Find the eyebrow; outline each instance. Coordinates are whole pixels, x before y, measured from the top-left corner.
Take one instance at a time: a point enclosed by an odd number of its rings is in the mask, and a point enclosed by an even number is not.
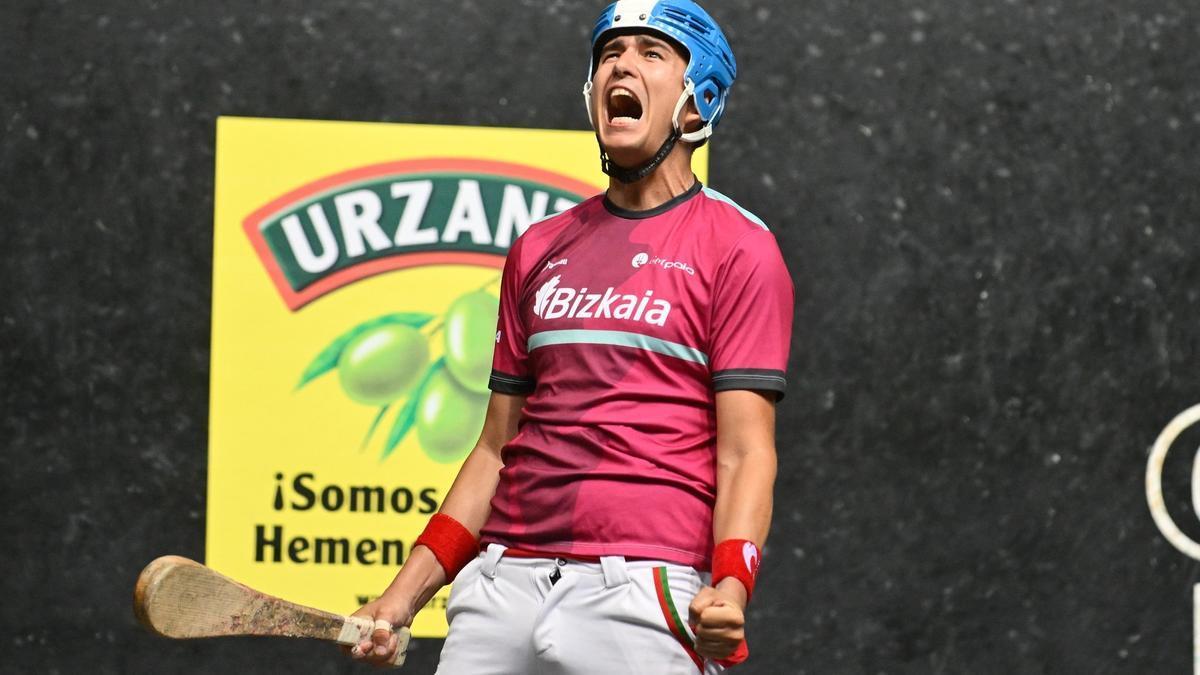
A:
[[[602,53],[610,49],[624,44],[627,39],[632,39],[636,41],[638,45],[644,47],[648,46],[666,49],[671,49],[671,45],[666,40],[645,34],[634,34],[630,35],[619,35],[606,42],[601,49]]]

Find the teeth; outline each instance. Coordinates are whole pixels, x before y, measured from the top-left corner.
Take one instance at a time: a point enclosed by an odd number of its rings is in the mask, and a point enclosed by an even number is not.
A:
[[[617,86],[609,91],[608,102],[611,122],[618,125],[633,125],[637,123],[641,114],[642,107],[636,96],[626,88]]]

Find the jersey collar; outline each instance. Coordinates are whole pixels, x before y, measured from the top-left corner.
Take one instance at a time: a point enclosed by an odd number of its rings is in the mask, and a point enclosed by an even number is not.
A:
[[[703,186],[698,179],[689,189],[658,206],[647,210],[632,210],[623,208],[613,203],[605,193],[603,204],[606,210],[611,214],[618,217],[628,219],[644,219],[663,214],[699,193]]]

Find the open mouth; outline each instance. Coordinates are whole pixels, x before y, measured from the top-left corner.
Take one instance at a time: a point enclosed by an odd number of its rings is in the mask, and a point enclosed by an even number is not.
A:
[[[607,102],[607,109],[608,119],[611,124],[620,125],[634,124],[640,119],[643,113],[642,104],[632,92],[623,87],[615,87],[609,91]]]

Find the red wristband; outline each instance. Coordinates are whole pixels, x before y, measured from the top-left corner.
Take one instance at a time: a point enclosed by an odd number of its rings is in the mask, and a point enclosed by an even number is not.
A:
[[[422,534],[416,540],[412,546],[423,545],[429,548],[445,572],[448,582],[452,581],[459,571],[479,553],[479,543],[466,527],[453,518],[437,512],[432,516]]]
[[[753,592],[761,558],[758,547],[752,542],[744,539],[729,539],[721,542],[715,547],[713,556],[712,583],[714,587],[724,578],[731,577],[738,579],[746,589],[748,601]]]
[[[728,657],[724,659],[716,659],[716,662],[722,666],[728,668],[741,663],[748,659],[749,653],[747,642],[743,639],[732,654]]]

